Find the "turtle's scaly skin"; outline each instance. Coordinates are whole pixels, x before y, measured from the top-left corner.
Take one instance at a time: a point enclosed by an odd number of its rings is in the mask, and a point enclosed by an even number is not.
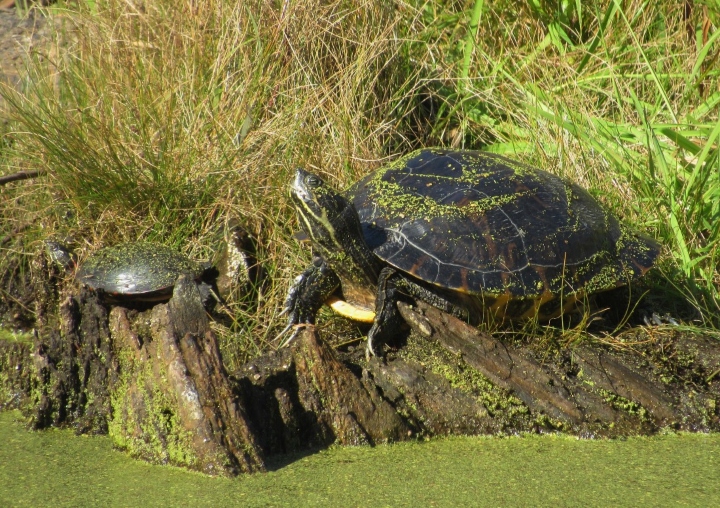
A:
[[[125,243],[102,249],[94,253],[80,268],[76,276],[82,283],[95,290],[99,290],[112,299],[130,299],[140,301],[159,301],[169,299],[176,280],[183,273],[191,274],[194,278],[198,278],[202,271],[199,265],[171,248],[160,244],[138,242],[136,243]]]
[[[394,301],[407,296],[419,298],[456,315],[476,321],[491,314],[505,318],[556,317],[584,295],[620,286],[644,274],[660,252],[658,244],[624,226],[581,187],[548,173],[493,154],[471,151],[420,150],[366,176],[342,195],[332,190],[318,177],[299,169],[290,190],[301,224],[313,245],[313,264],[294,282],[285,305],[292,324],[312,323],[318,307],[339,289],[347,302],[361,309],[376,311],[367,346],[372,353],[372,339],[382,340],[392,335],[399,318]]]

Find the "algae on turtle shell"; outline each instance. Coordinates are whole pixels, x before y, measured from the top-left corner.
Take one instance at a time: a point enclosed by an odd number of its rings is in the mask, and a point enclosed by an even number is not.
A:
[[[203,271],[201,266],[173,249],[161,244],[145,242],[129,242],[115,245],[97,251],[81,265],[76,275],[78,280],[92,289],[100,292],[111,299],[119,300],[152,301],[161,301],[170,299],[175,282],[181,274],[188,274],[198,280]]]

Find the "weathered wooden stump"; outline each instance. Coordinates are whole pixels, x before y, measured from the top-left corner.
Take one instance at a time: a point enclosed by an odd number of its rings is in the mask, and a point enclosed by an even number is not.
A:
[[[216,338],[208,326],[208,319],[195,283],[182,275],[176,284],[171,301],[129,318],[127,309],[116,307],[110,312],[110,329],[117,366],[117,377],[109,386],[112,403],[112,415],[109,421],[109,432],[115,443],[135,455],[153,461],[184,466],[210,474],[233,474],[265,470],[262,455],[249,428],[244,409],[233,393],[220,356]]]
[[[59,329],[36,339],[35,343],[0,343],[0,368],[9,405],[25,408],[33,428],[71,425],[79,432],[108,433],[118,447],[149,461],[183,466],[210,474],[230,475],[265,470],[262,455],[223,366],[215,336],[212,332],[195,283],[181,276],[170,302],[144,311],[117,306],[108,311],[95,294],[82,288],[76,296],[66,297],[59,306]]]
[[[45,288],[44,298],[38,298],[39,331],[33,342],[0,342],[0,405],[24,408],[35,428],[71,425],[79,432],[107,432],[119,447],[150,461],[179,465],[209,473],[229,475],[264,470],[266,457],[333,444],[372,444],[442,435],[512,434],[523,432],[561,432],[586,437],[646,435],[669,429],[692,431],[720,431],[720,340],[664,332],[659,339],[623,349],[586,341],[575,347],[543,346],[506,343],[428,305],[400,305],[400,311],[413,330],[401,347],[380,358],[365,359],[363,346],[334,351],[313,327],[306,327],[290,347],[264,354],[228,375],[195,284],[181,277],[169,303],[147,308],[107,307],[86,289],[76,289],[69,295]]]
[[[388,401],[382,397],[380,390],[373,382],[362,375],[358,376],[348,365],[339,360],[335,352],[318,335],[310,326],[299,335],[292,347],[262,357],[244,366],[235,374],[239,395],[245,402],[262,446],[268,454],[293,451],[329,445],[335,442],[350,445],[383,443],[402,439],[411,433],[411,429]]]
[[[714,379],[698,385],[696,364],[694,373],[668,378],[665,365],[656,362],[645,352],[622,352],[595,344],[557,350],[539,359],[531,349],[517,349],[424,303],[414,307],[401,304],[401,312],[415,332],[404,347],[384,360],[375,358],[366,362],[361,348],[350,354],[334,353],[311,327],[303,331],[291,348],[258,358],[233,373],[255,428],[260,430],[259,443],[268,455],[336,442],[346,444],[373,443],[440,435],[514,434],[520,432],[563,432],[585,437],[648,435],[664,429],[695,431],[720,430],[717,403],[720,398],[720,382]],[[720,343],[701,340],[706,366],[701,369],[711,375],[720,353]],[[672,345],[674,353],[695,364],[687,355],[699,342],[678,341]]]
[[[598,344],[589,344],[543,352],[542,359],[530,348],[517,349],[430,306],[420,303],[414,308],[400,303],[400,311],[417,334],[436,341],[486,378],[495,386],[504,388],[519,398],[533,413],[550,417],[558,429],[584,436],[616,436],[654,433],[663,428],[693,431],[720,430],[720,420],[717,404],[720,399],[720,383],[712,374],[716,372],[720,353],[720,341],[700,337],[690,340],[683,338],[663,344],[653,343],[634,351],[622,351]],[[683,366],[678,364],[677,359],[682,359]],[[669,348],[659,355],[663,347]]]

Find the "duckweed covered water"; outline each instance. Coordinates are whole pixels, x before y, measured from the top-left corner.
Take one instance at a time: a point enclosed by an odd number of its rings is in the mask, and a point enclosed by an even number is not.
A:
[[[455,438],[377,447],[335,448],[300,458],[269,473],[232,479],[212,478],[175,468],[145,464],[113,450],[107,437],[74,436],[70,431],[27,432],[19,421],[19,412],[0,412],[0,506],[105,506],[367,506],[714,506],[720,498],[720,435],[671,435],[647,439],[596,441],[549,436],[499,439],[489,438]]]

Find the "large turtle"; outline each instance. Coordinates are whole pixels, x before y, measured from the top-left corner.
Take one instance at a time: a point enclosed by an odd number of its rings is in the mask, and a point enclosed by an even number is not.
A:
[[[287,298],[285,312],[289,313],[289,326],[312,322],[322,303],[339,297],[362,312],[374,323],[368,334],[368,354],[374,354],[375,345],[393,336],[400,321],[395,301],[407,297],[420,299],[456,315],[477,322],[491,315],[506,319],[550,319],[559,316],[580,297],[623,285],[641,276],[651,267],[659,252],[659,244],[625,226],[580,186],[554,175],[494,154],[475,151],[424,149],[412,153],[364,177],[340,195],[314,174],[298,169],[290,189],[301,226],[313,245],[313,262],[293,283]]]

